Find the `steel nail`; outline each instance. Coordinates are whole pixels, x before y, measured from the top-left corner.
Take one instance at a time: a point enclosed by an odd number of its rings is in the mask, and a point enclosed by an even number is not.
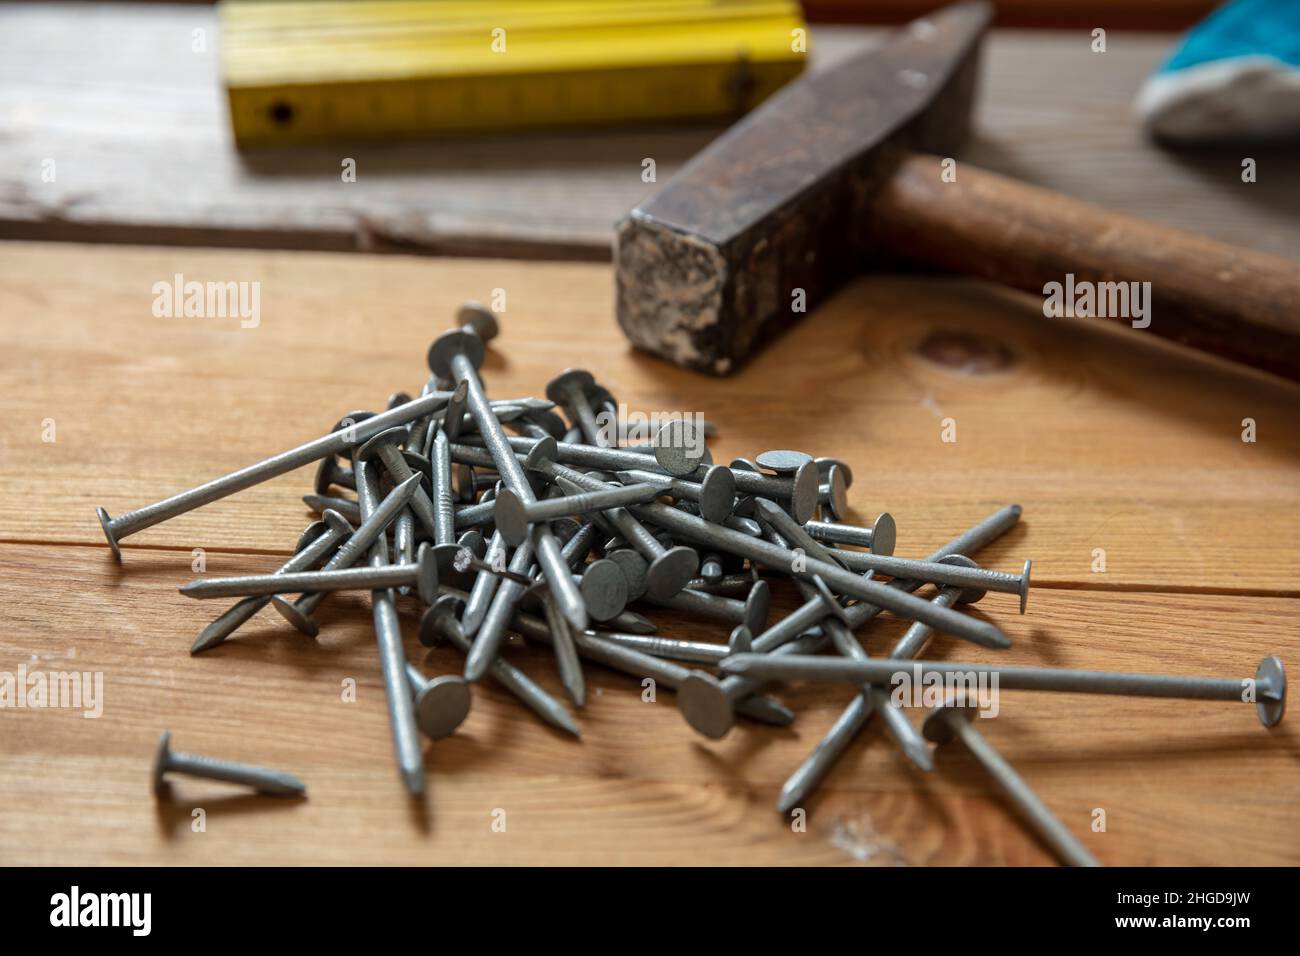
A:
[[[872,698],[860,694],[855,696],[814,750],[783,784],[777,803],[778,812],[785,814],[804,803],[866,723],[873,711]],[[1010,505],[997,511],[949,542],[929,556],[929,560],[939,561],[967,551],[977,551],[998,538],[1018,522],[1021,512],[1020,505]],[[888,656],[898,658],[911,657],[918,654],[933,630],[922,622],[915,622],[895,645]],[[881,607],[862,602],[845,610],[849,626],[855,628],[863,626],[880,613]],[[892,579],[887,586],[897,589],[916,591],[924,582]],[[940,596],[948,591],[947,601],[956,599],[960,592],[956,589],[941,589]]]
[[[580,727],[563,705],[538,685],[521,670],[500,656],[492,661],[488,672],[500,685],[517,697],[548,724],[575,736],[581,736]],[[456,619],[456,606],[465,602],[451,594],[444,594],[425,611],[420,627],[420,642],[426,646],[435,646],[443,639],[447,640],[467,655],[473,646]]]
[[[348,568],[368,555],[370,547],[405,508],[421,479],[413,475],[405,481],[393,488],[358,527],[354,533],[325,564],[322,570],[332,571]],[[303,594],[293,603],[277,597],[272,600],[273,607],[295,626],[301,626],[301,619],[311,616],[329,593],[323,592]],[[363,510],[358,502],[358,518]]]
[[[1022,513],[1022,507],[1014,504],[1003,507],[949,542],[928,557],[928,561],[941,562],[943,558],[953,555],[966,555],[976,552],[998,538],[1017,523]],[[868,601],[862,601],[846,609],[849,627],[856,630],[879,614],[884,609]],[[916,591],[925,581],[893,578],[885,586],[908,592]]]
[[[307,494],[302,497],[303,502],[313,511],[321,515],[327,510],[333,510],[337,512],[354,525],[360,523],[360,510],[356,502],[350,499],[334,496],[327,496],[315,494]]]
[[[246,785],[265,795],[303,797],[306,793],[306,787],[299,779],[287,773],[257,766],[188,753],[170,751],[171,731],[164,731],[161,735],[152,768],[152,781],[155,794],[162,797],[166,791],[165,776],[170,773]]]
[[[832,467],[837,468],[843,476],[846,488],[851,487],[854,480],[854,476],[850,466],[843,460],[831,457],[815,457],[814,462],[823,483],[825,483]]]
[[[841,523],[810,520],[803,524],[804,531],[816,541],[831,544],[842,544],[870,548],[874,554],[893,555],[896,542],[896,525],[892,516],[886,512],[877,517],[871,528],[865,528]]]
[[[633,611],[624,609],[624,611],[607,621],[600,623],[623,632],[636,634],[649,635],[657,633],[658,627],[647,618]]]
[[[933,761],[921,735],[882,689],[865,684],[861,694],[870,699],[871,707],[866,713],[878,712],[886,723],[886,728],[906,756],[922,769],[928,771],[933,768]],[[838,615],[828,615],[821,619],[822,626],[841,655],[851,659],[864,659],[868,656],[847,626],[845,613],[841,610]],[[825,608],[828,595],[815,593],[815,586],[796,580],[796,587],[813,603],[819,603]],[[943,607],[951,607],[957,595],[966,594],[958,589],[951,595],[941,595],[934,603]],[[974,565],[969,559],[962,556],[948,556],[943,561],[959,561]],[[972,602],[982,598],[984,591],[966,598]],[[773,531],[773,537],[778,544],[785,544],[784,539]],[[918,622],[913,625],[913,629],[922,628],[929,634],[929,628]]]
[[[486,497],[474,505],[465,505],[455,509],[455,526],[457,530],[484,526],[492,523],[495,506],[495,496]]]
[[[734,459],[730,466],[735,482],[737,492],[747,496],[758,496],[772,500],[789,502],[790,514],[801,524],[813,518],[817,508],[819,492],[818,475],[814,462],[806,462],[791,476],[776,476],[764,474],[754,470],[744,459]],[[701,468],[688,477],[702,481],[706,469]]]
[[[762,686],[762,682],[746,679],[736,680],[730,676],[720,679],[701,671],[694,671],[678,686],[677,701],[679,710],[690,726],[703,735],[712,739],[721,739],[734,724],[738,702],[752,695]],[[783,659],[791,656],[815,653],[826,645],[828,639],[824,633],[819,632],[805,635],[791,642],[761,652],[758,639],[751,643],[756,653],[742,656],[777,657]],[[728,656],[721,664],[736,657]]]
[[[460,553],[468,552],[477,559],[481,560],[487,551],[488,542],[478,530],[470,530],[461,533],[456,542]]]
[[[598,637],[651,656],[696,663],[715,664],[731,653],[730,646],[703,642],[671,639],[652,635],[629,634],[621,632],[593,631]]]
[[[496,527],[505,537],[508,544],[515,547],[526,538],[534,524],[599,511],[607,510],[652,500],[665,492],[665,482],[660,480],[579,492],[542,500],[525,501],[507,487],[497,495],[493,515]]]
[[[569,567],[576,571],[584,565],[601,532],[599,525],[590,520],[583,520],[565,542],[562,548],[562,554]]]
[[[323,521],[313,524],[307,531],[317,530],[310,539],[305,532],[297,552],[274,573],[289,573],[312,568],[342,542],[353,530],[352,526],[335,511],[326,510]],[[204,628],[191,647],[190,654],[197,654],[220,644],[270,602],[270,597],[252,597],[241,600]]]
[[[376,413],[368,410],[354,410],[341,417],[335,424],[331,430],[333,432],[345,431],[350,437],[348,444],[334,453],[339,457],[351,462],[354,445],[359,439],[359,435],[356,425],[376,417]]]
[[[527,503],[534,501],[535,496],[498,420],[492,413],[477,372],[483,358],[482,343],[474,334],[454,329],[439,336],[429,350],[429,368],[436,374],[450,373],[458,383],[466,383],[468,407],[505,486]],[[546,524],[534,525],[533,540],[537,561],[564,616],[578,630],[588,625],[588,616],[582,597],[562,559],[558,542]]]
[[[880,714],[887,730],[903,754],[921,769],[927,772],[933,770],[933,759],[921,735],[899,707],[895,706],[884,689],[870,685],[864,685],[859,695],[870,700],[872,711]],[[869,657],[844,623],[837,620],[827,620],[824,625],[834,644],[843,656],[850,659],[865,659]],[[913,626],[926,627],[922,623]]]
[[[886,727],[905,754],[924,770],[930,771],[934,764],[932,758],[913,725],[894,704],[885,689],[865,683],[861,689],[863,694],[872,700],[873,711],[879,713],[886,723]],[[914,622],[895,646],[890,656],[911,658],[918,654],[932,633],[932,628],[921,622]],[[847,628],[837,622],[828,622],[827,626],[833,640],[843,656],[853,659],[867,659],[868,655]],[[945,585],[931,601],[937,606],[951,607],[957,603],[971,604],[982,599],[985,592]],[[942,562],[974,566],[974,562],[966,556],[954,554],[941,557]]]
[[[828,513],[837,521],[846,520],[849,514],[847,495],[848,483],[844,476],[843,470],[837,465],[832,465],[826,473],[822,475],[823,480],[819,487],[819,503],[822,507],[824,514]]]
[[[754,642],[756,652],[765,653],[793,640],[803,633],[815,627],[824,619],[831,617],[845,620],[843,608],[820,579],[814,579],[806,585],[811,593],[804,604],[760,633]]]
[[[596,632],[587,631],[573,633],[575,643],[581,656],[635,677],[653,679],[660,685],[676,691],[694,672],[668,660],[651,656],[602,638]],[[770,698],[754,696],[747,697],[736,704],[736,712],[764,723],[785,726],[793,721],[794,715],[785,706]],[[552,641],[550,632],[543,621],[529,615],[517,614],[513,623],[525,637],[545,643]]]
[[[628,593],[626,577],[618,565],[609,559],[599,559],[586,565],[580,576],[580,587],[592,619],[603,622],[616,618],[625,609]]]
[[[467,638],[472,638],[476,633],[488,609],[500,579],[498,575],[489,571],[478,571],[466,601],[460,624]],[[503,538],[498,530],[490,539],[487,551],[482,560],[490,569],[503,568],[507,548]]]
[[[614,562],[621,569],[627,584],[628,601],[634,601],[641,599],[647,591],[646,581],[649,565],[645,558],[632,548],[618,547],[605,551],[605,558]]]
[[[760,564],[788,574],[808,578],[820,576],[836,591],[893,611],[908,619],[923,620],[940,632],[953,634],[986,646],[1005,647],[1010,643],[1001,630],[991,623],[971,618],[947,608],[938,608],[904,591],[859,576],[838,566],[809,557],[794,567],[791,552],[778,546],[707,522],[658,502],[633,507],[634,512],[673,534],[711,547],[741,555]]]
[[[471,682],[479,680],[487,673],[492,661],[497,657],[506,635],[506,630],[525,587],[513,580],[503,579],[498,586],[467,656],[464,677]],[[533,566],[533,550],[531,541],[525,541],[513,553],[507,569],[514,574],[527,576]]]
[[[354,462],[378,459],[396,484],[406,481],[416,473],[401,450],[407,436],[405,429],[394,428],[375,435],[354,452]],[[437,542],[438,530],[432,500],[422,485],[418,485],[412,495],[408,505],[420,522],[426,533]]]
[[[895,557],[891,555],[836,550],[834,553],[842,564],[851,570],[861,573],[874,572],[902,578],[1019,595],[1021,613],[1025,613],[1030,585],[1031,561],[1026,560],[1021,574],[995,571],[976,566],[970,567]]]
[[[754,575],[746,573],[726,574],[713,581],[707,581],[702,578],[694,579],[688,583],[688,588],[706,593],[730,597],[738,597],[748,594],[751,588],[757,579]]]
[[[414,562],[415,539],[416,535],[415,524],[415,518],[410,509],[406,508],[401,511],[393,522],[393,543],[397,564],[410,564]],[[409,586],[404,585],[398,590],[403,594],[409,594]]]
[[[651,481],[666,481],[665,493],[677,499],[691,501],[698,505],[700,516],[714,523],[723,523],[730,515],[734,505],[736,488],[735,477],[727,466],[714,465],[708,466],[701,481],[690,481],[682,478],[664,477],[643,469],[623,469],[614,474],[620,482],[628,483]]]
[[[830,594],[820,578],[814,578],[812,584],[796,579],[796,587],[807,600],[805,605],[781,623],[788,625],[793,623],[796,633],[818,621],[840,654],[851,659],[863,659],[868,656],[847,626],[844,611]],[[888,731],[906,756],[922,769],[928,771],[934,767],[929,750],[919,732],[881,689],[866,685],[862,693],[871,698],[872,710],[880,713]],[[786,540],[774,529],[769,536],[779,545],[788,546]],[[783,522],[792,522],[789,518],[782,513]],[[746,649],[735,647],[736,653],[743,653]]]
[[[758,522],[749,517],[733,514],[722,522],[723,526],[751,537],[762,537],[762,529]]]
[[[728,654],[749,653],[753,652],[753,638],[752,633],[747,627],[740,625],[733,629],[728,641]]]
[[[657,463],[671,475],[682,477],[692,474],[706,461],[707,451],[704,435],[691,423],[683,419],[674,419],[664,424],[655,435],[654,457]]]
[[[804,531],[803,526],[773,502],[760,497],[754,499],[754,515],[768,530],[767,539],[789,552],[797,549],[819,561],[840,566],[845,566],[838,556],[839,552],[824,547]]]
[[[656,597],[666,598],[679,591],[698,569],[698,555],[692,548],[680,547],[666,548],[622,506],[600,512],[634,548],[650,561],[645,580],[647,592]],[[525,460],[526,467],[551,477],[563,488],[594,492],[606,490],[612,486],[600,480],[554,462],[555,442],[548,438],[537,441]]]
[[[472,332],[485,343],[493,340],[498,337],[500,330],[499,323],[495,313],[484,304],[475,300],[467,300],[458,307],[455,320],[463,330]]]
[[[770,450],[759,453],[755,458],[754,463],[758,468],[784,476],[792,476],[806,463],[813,462],[813,457],[801,451],[787,450]]]
[[[540,582],[529,577],[512,572],[504,568],[499,568],[479,558],[468,548],[460,547],[453,563],[453,570],[462,573],[471,571],[513,581],[527,588],[531,588]]]
[[[402,406],[372,417],[340,431],[336,431],[224,476],[115,518],[110,517],[103,507],[97,509],[97,515],[116,558],[121,561],[120,540],[147,528],[265,481],[327,456],[336,454],[391,427],[411,421],[444,405],[447,399],[445,393],[432,393]]]
[[[372,615],[399,774],[410,794],[422,794],[425,788],[425,775],[414,710],[414,703],[405,671],[406,661],[395,595],[391,589],[372,589]],[[370,462],[357,460],[353,466],[356,472],[360,508],[364,518],[371,519],[378,507],[378,475]],[[380,570],[387,561],[387,543],[380,533],[370,545],[368,559],[372,570]],[[422,548],[420,558],[426,576],[430,567],[437,571],[430,551]],[[429,596],[426,603],[432,603],[435,597]]]
[[[517,427],[527,436],[535,439],[549,436],[558,441],[563,439],[568,430],[563,418],[551,411],[540,411],[531,413],[516,420]]]
[[[1258,718],[1268,728],[1280,722],[1285,708],[1286,683],[1283,664],[1276,655],[1262,659],[1253,678],[1244,679],[1065,669],[894,659],[851,660],[830,658],[775,661],[764,655],[736,655],[721,664],[725,673],[771,680],[802,680],[845,681],[888,686],[899,674],[907,674],[919,685],[930,673],[947,679],[956,675],[977,679],[981,677],[995,678],[998,688],[1012,689],[1256,703]]]
[[[455,521],[451,475],[450,440],[444,429],[439,429],[433,436],[429,446],[434,526],[434,543],[443,549],[455,543]]]
[[[597,424],[596,417],[587,394],[596,387],[594,377],[587,370],[570,368],[564,371],[549,382],[546,387],[546,397],[569,411],[572,420],[581,430],[585,440],[596,447],[608,447],[610,443]]]
[[[971,722],[978,713],[978,705],[960,700],[949,699],[946,704],[935,707],[924,721],[923,730],[926,739],[941,745],[957,738],[984,768],[1035,831],[1067,865],[1093,867],[1101,865],[1052,812],[1019,774],[974,727]]]
[[[416,724],[423,733],[432,739],[439,739],[451,735],[467,717],[471,706],[471,692],[468,684],[460,675],[444,675],[428,680],[417,667],[407,661],[405,670],[414,695],[414,707]]]
[[[427,456],[427,447],[434,416],[430,414],[417,419],[406,426],[408,430],[407,450],[421,456]],[[421,396],[427,395],[438,390],[436,380],[431,375],[421,390]]]
[[[559,463],[572,466],[601,469],[612,473],[619,470],[638,469],[654,469],[655,459],[651,456],[621,449],[607,448],[556,440],[547,435],[555,443],[553,453],[547,456]],[[516,453],[527,455],[537,443],[547,439],[524,436],[509,436],[507,440],[510,446]],[[480,464],[481,460],[471,460],[473,445],[463,444],[452,449],[455,460],[464,460],[472,464]],[[688,475],[677,475],[701,481],[709,466],[693,467]]]
[[[550,595],[543,595],[541,603],[545,620],[552,636],[551,644],[562,685],[574,705],[580,708],[585,706],[586,684],[570,624],[556,606]]]
[[[335,457],[331,455],[321,459],[314,480],[314,490],[319,495],[327,495],[331,486],[335,485],[355,491],[355,477],[351,468],[339,465]]]
[[[647,594],[648,599],[653,603],[695,615],[723,621],[730,624],[748,627],[752,631],[763,631],[770,605],[770,586],[761,580],[751,584],[749,594],[745,601],[685,588],[668,598],[661,600]]]
[[[468,387],[466,383],[458,383],[452,393],[444,412],[442,430],[445,434],[449,443],[457,441],[463,429],[467,412],[468,394]],[[433,435],[433,426],[430,430],[430,441]]]
[[[387,564],[326,570],[196,579],[179,588],[181,594],[197,599],[353,590],[371,590],[417,586],[422,600],[427,604],[437,597],[438,575],[436,559],[430,546],[426,544],[420,546],[415,563],[407,564]]]

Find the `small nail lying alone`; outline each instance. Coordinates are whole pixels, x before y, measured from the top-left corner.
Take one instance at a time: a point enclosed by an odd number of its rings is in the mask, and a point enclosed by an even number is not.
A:
[[[176,752],[170,749],[171,731],[163,731],[157,746],[152,771],[153,790],[160,796],[166,793],[166,776],[173,774],[232,783],[248,787],[260,793],[273,796],[302,797],[306,795],[306,787],[300,780],[290,774],[257,766],[188,753]]]

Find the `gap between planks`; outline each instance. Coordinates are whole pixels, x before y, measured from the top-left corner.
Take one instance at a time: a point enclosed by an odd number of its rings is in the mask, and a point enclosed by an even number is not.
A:
[[[1136,582],[1120,583],[1086,583],[1067,580],[1041,579],[1034,578],[1031,585],[1035,589],[1109,593],[1210,595],[1215,596],[1272,598],[1300,598],[1300,589],[1241,588]],[[24,545],[40,547],[101,550],[105,546],[95,542],[49,541],[34,539],[0,538],[0,545]],[[209,547],[202,549],[208,553],[238,556],[289,557],[293,552],[277,549],[255,549],[220,547]],[[165,553],[182,553],[194,550],[186,547],[163,545],[121,545],[125,558],[131,551]],[[123,560],[124,567],[130,561]]]

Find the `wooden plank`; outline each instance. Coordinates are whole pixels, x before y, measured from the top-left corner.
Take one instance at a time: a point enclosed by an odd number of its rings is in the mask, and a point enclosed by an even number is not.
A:
[[[1209,13],[1216,5],[1213,0],[1035,0],[990,0],[995,9],[995,22],[1002,27],[1059,28],[1074,27],[1145,30],[1168,30],[1188,27]],[[805,12],[810,21],[827,22],[901,23],[926,14],[937,6],[932,0],[804,0]]]
[[[1297,595],[1294,572],[1300,552],[1300,430],[1293,415],[1300,389],[1170,348],[1138,332],[1089,320],[1045,320],[1038,301],[969,280],[893,276],[862,279],[815,313],[736,377],[714,381],[630,351],[612,319],[609,269],[590,265],[8,243],[0,257],[0,310],[11,345],[0,378],[8,404],[0,469],[7,490],[0,503],[3,539],[104,546],[94,507],[120,514],[313,438],[352,409],[380,407],[394,390],[417,391],[427,375],[423,353],[462,300],[506,291],[502,338],[483,369],[492,396],[542,395],[546,381],[567,365],[586,365],[634,412],[700,412],[722,429],[713,450],[719,462],[786,444],[847,459],[857,476],[849,499],[863,521],[886,509],[899,521],[899,554],[922,555],[1006,502],[1025,506],[1025,525],[986,553],[993,566],[1012,568],[1033,557],[1038,585]],[[310,516],[298,499],[311,488],[306,468],[126,539],[128,567],[143,559],[141,547],[189,550],[286,552]],[[260,282],[261,324],[242,330],[237,319],[154,319],[152,286],[179,273],[188,280]],[[1258,441],[1241,441],[1246,417],[1254,420]],[[956,441],[943,441],[950,420]]]
[[[80,671],[103,674],[102,717],[88,720],[72,709],[8,709],[0,742],[0,861],[9,864],[431,864],[828,864],[1045,864],[1052,859],[1011,815],[982,774],[958,753],[942,752],[928,777],[907,765],[877,727],[868,728],[809,804],[805,833],[772,809],[780,784],[825,732],[853,691],[811,683],[777,691],[800,716],[788,730],[742,725],[721,742],[709,743],[685,726],[668,691],[645,703],[638,681],[591,666],[582,742],[549,731],[491,684],[476,687],[473,712],[456,736],[427,746],[430,792],[425,804],[411,804],[392,766],[386,715],[366,599],[339,596],[323,609],[320,641],[309,642],[267,611],[224,647],[196,659],[186,655],[191,638],[225,603],[187,601],[174,589],[191,575],[187,553],[134,553],[126,570],[115,567],[102,550],[62,546],[0,545],[0,596],[10,620],[0,637],[0,670]],[[1294,800],[1293,771],[1300,749],[1294,722],[1265,732],[1247,705],[1006,692],[982,730],[1105,865],[1300,864],[1300,805]],[[1229,596],[1100,593],[1043,589],[1022,619],[991,595],[982,606],[1016,642],[997,661],[1246,676],[1266,652],[1298,659],[1294,600]],[[170,801],[154,803],[148,769],[160,730],[171,728],[176,747],[264,763],[298,773],[309,785],[309,800],[299,803],[247,796],[201,781],[178,781]],[[404,613],[408,653],[429,674],[459,671],[458,652],[417,646],[410,607]],[[507,654],[555,694],[561,693],[547,650],[513,645]],[[272,568],[268,556],[211,555],[210,574]],[[993,653],[942,638],[930,653],[951,659],[994,660]],[[884,619],[862,634],[870,653],[883,653],[902,627]],[[721,630],[675,619],[666,633],[721,641]],[[1106,811],[1106,832],[1089,829],[1097,808]],[[356,681],[356,703],[340,699],[347,679]],[[205,832],[193,831],[195,808],[205,810]],[[506,832],[491,829],[499,810],[505,810]]]
[[[717,127],[665,127],[270,152],[239,156],[231,146],[217,66],[219,40],[210,8],[98,4],[78,7],[26,3],[0,6],[0,237],[591,259],[607,259],[613,223],[655,188],[642,180],[643,159],[653,158],[660,183],[717,133]],[[962,158],[1001,172],[1163,223],[1205,232],[1226,241],[1290,256],[1300,245],[1300,180],[1283,174],[1288,158],[1283,150],[1250,149],[1259,164],[1259,182],[1240,182],[1241,149],[1174,154],[1152,147],[1134,123],[1130,105],[1143,79],[1167,54],[1174,36],[1109,31],[1107,53],[1090,52],[1090,28],[1054,33],[995,32],[989,42],[975,138]],[[814,32],[813,69],[879,38],[880,31],[819,26]],[[344,157],[357,159],[358,182],[339,181]],[[42,180],[45,160],[55,161],[55,181]],[[203,30],[204,52],[192,51],[194,30]]]

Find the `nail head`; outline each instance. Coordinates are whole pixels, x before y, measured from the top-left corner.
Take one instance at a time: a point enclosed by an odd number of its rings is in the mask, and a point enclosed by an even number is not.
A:
[[[871,552],[875,554],[890,556],[894,554],[896,546],[896,523],[891,514],[883,511],[873,522],[871,545]]]
[[[762,452],[756,456],[755,462],[759,468],[781,475],[793,475],[803,464],[814,461],[811,456],[799,451],[777,449]]]
[[[598,621],[606,621],[618,615],[625,608],[628,598],[628,582],[621,568],[610,559],[599,559],[586,566],[581,578],[580,589],[591,617]]]
[[[428,349],[427,362],[430,372],[443,379],[453,379],[451,364],[453,357],[460,355],[466,355],[474,369],[481,367],[485,356],[485,348],[483,339],[473,332],[458,328],[446,331],[437,337]]]
[[[1256,702],[1258,717],[1265,727],[1273,727],[1281,721],[1285,713],[1286,697],[1286,680],[1283,662],[1276,656],[1268,656],[1261,661],[1256,672]],[[1272,695],[1266,700],[1260,693],[1261,687],[1268,689]]]
[[[655,600],[666,600],[679,593],[696,574],[699,562],[698,553],[688,546],[678,546],[667,550],[650,563],[646,578],[647,593]]]
[[[170,753],[170,742],[171,736],[170,731],[164,730],[160,736],[153,763],[151,772],[153,789],[155,793],[161,792],[165,785],[164,776],[168,768]]]
[[[720,524],[729,516],[734,505],[736,489],[734,473],[726,466],[713,466],[708,469],[700,485],[699,500],[699,510],[701,517],[712,523]]]
[[[682,477],[691,475],[704,460],[706,450],[702,435],[699,435],[693,425],[682,419],[675,419],[666,423],[658,432],[655,439],[654,457],[660,466],[671,475]]]
[[[499,335],[499,324],[494,313],[482,303],[472,300],[468,300],[459,307],[455,316],[456,323],[461,326],[467,326],[484,342],[490,341]]]
[[[469,684],[462,677],[454,675],[444,675],[432,679],[416,693],[415,706],[417,723],[423,733],[435,740],[451,735],[467,717],[471,706],[471,693]]]
[[[944,703],[933,708],[922,724],[922,735],[934,744],[943,744],[953,739],[956,735],[952,721],[960,719],[971,722],[978,713],[977,703],[961,698],[951,698]]]
[[[111,519],[105,508],[97,507],[96,513],[104,532],[106,538],[115,557],[118,562],[122,562],[122,555],[114,533],[111,528]]]
[[[679,709],[690,726],[709,739],[720,739],[732,728],[735,718],[733,704],[717,679],[711,675],[700,671],[694,671],[677,687],[676,698]]]
[[[820,494],[819,478],[815,464],[810,459],[798,468],[792,477],[793,485],[791,501],[791,513],[795,520],[802,525],[813,517],[817,506]]]

